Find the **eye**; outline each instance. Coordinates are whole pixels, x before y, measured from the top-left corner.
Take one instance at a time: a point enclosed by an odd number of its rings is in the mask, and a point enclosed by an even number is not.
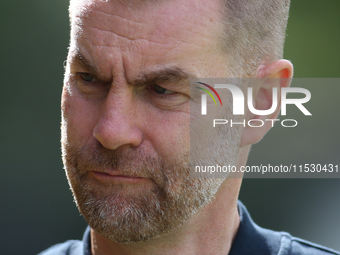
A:
[[[151,86],[151,90],[152,88],[156,93],[161,94],[174,94],[175,92],[164,88],[156,84],[155,84]]]
[[[93,76],[91,74],[87,73],[82,73],[80,74],[82,79],[87,82],[89,82],[93,81]]]

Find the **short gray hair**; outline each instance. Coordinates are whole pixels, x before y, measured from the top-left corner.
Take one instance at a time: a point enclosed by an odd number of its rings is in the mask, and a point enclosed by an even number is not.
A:
[[[222,37],[222,41],[223,49],[230,58],[230,66],[228,66],[229,73],[236,78],[249,77],[253,77],[258,66],[264,62],[272,62],[283,57],[283,47],[285,39],[285,32],[289,14],[290,0],[223,0],[224,4],[223,17],[225,17],[225,28]]]

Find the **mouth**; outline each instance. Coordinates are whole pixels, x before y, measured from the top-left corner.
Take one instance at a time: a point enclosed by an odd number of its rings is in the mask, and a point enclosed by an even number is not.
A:
[[[90,170],[90,174],[94,176],[98,181],[106,183],[117,184],[132,184],[130,185],[136,184],[140,184],[151,180],[151,179],[133,175],[126,175],[120,172],[116,172],[116,171],[108,173],[109,172],[91,171]]]

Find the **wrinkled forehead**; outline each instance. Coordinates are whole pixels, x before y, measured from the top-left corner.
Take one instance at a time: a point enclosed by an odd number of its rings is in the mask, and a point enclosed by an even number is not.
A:
[[[122,30],[126,36],[130,30],[132,34],[130,39],[139,38],[147,33],[149,37],[151,32],[157,34],[158,39],[162,33],[166,35],[180,33],[184,31],[192,33],[199,33],[205,38],[216,31],[216,35],[220,32],[221,26],[221,15],[222,1],[218,0],[118,0],[71,0],[69,9],[70,13],[71,25],[73,33],[80,34],[81,27],[98,24],[102,29],[110,31],[115,24],[120,24],[118,30]],[[132,31],[131,25],[139,29]]]
[[[168,1],[166,0],[70,0],[70,11],[78,12],[85,14],[92,9],[101,5],[101,6],[105,5],[107,7],[111,5],[112,6],[119,4],[123,6],[128,7],[132,9],[140,9],[144,7],[150,6],[154,6],[162,3],[163,2]]]

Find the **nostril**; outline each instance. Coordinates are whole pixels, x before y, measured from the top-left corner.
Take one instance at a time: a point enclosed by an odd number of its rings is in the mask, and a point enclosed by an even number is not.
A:
[[[142,139],[142,132],[140,128],[134,123],[133,119],[128,119],[124,121],[110,121],[106,119],[101,119],[95,127],[93,131],[93,135],[105,148],[113,150],[125,145],[132,146],[137,146],[141,143]]]

